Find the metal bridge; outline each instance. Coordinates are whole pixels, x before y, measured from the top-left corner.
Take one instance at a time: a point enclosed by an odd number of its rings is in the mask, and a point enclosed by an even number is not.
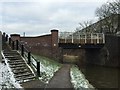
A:
[[[105,37],[104,33],[82,33],[68,32],[60,32],[59,34],[59,38],[58,42],[60,47],[67,48],[101,48],[101,45],[102,47],[105,43]]]

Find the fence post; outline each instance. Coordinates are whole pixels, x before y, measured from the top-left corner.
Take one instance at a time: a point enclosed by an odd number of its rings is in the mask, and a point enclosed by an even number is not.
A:
[[[14,41],[12,41],[12,50],[14,50]]]
[[[11,38],[9,38],[9,44],[11,47]]]
[[[21,54],[24,58],[24,47],[25,46],[21,45]]]
[[[16,40],[16,50],[18,50],[18,40]]]
[[[93,34],[91,32],[91,44],[93,44]]]
[[[30,64],[31,60],[31,52],[28,52],[28,64]]]
[[[72,35],[72,44],[74,42],[73,33]]]
[[[103,45],[105,42],[105,36],[103,32]]]
[[[85,34],[85,45],[87,42],[87,34]]]
[[[7,42],[5,40],[5,31],[2,36],[2,43],[3,43]]]
[[[81,43],[81,37],[79,33],[79,43]]]
[[[40,76],[40,63],[41,62],[37,61],[37,75]]]
[[[99,34],[97,32],[97,43],[99,43]]]
[[[5,40],[7,43],[8,39],[8,35],[6,35]]]

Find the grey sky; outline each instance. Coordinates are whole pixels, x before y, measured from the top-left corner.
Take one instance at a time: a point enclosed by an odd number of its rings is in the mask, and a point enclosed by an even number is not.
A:
[[[27,35],[39,35],[47,33],[50,33],[50,30],[53,29],[57,29],[61,31],[73,31],[80,25],[77,23],[90,20],[95,21],[98,19],[96,18],[94,13],[96,8],[101,6],[102,4],[107,2],[107,0],[42,0],[22,0],[18,2],[17,0],[3,0],[5,1],[0,1],[0,27],[1,31],[3,31],[9,34],[12,33],[18,33],[22,35],[24,31],[26,34]]]

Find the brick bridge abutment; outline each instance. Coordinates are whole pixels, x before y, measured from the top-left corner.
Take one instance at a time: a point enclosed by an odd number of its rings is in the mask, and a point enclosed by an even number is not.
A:
[[[11,35],[11,38],[15,40],[17,40],[17,39],[21,41],[30,48],[27,48],[32,52],[36,54],[48,57],[63,63],[74,63],[79,65],[80,66],[87,64],[92,64],[106,66],[114,67],[118,67],[120,65],[119,63],[120,57],[119,52],[120,54],[120,36],[112,35],[105,35],[105,43],[104,47],[100,48],[95,48],[83,49],[85,48],[79,49],[65,49],[61,47],[59,47],[58,42],[58,30],[54,29],[55,30],[51,30],[51,34],[47,35],[40,36],[36,37],[20,37],[20,35]]]

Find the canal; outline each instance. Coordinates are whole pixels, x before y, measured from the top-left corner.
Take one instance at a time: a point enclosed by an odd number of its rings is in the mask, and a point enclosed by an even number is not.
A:
[[[93,65],[91,65],[87,66],[89,65],[85,66],[84,68],[80,68],[80,69],[84,74],[90,83],[99,90],[100,90],[104,88],[116,88],[117,90],[118,86],[120,89],[120,85],[117,84],[120,84],[118,80],[119,80],[119,69],[117,68],[105,67]]]

